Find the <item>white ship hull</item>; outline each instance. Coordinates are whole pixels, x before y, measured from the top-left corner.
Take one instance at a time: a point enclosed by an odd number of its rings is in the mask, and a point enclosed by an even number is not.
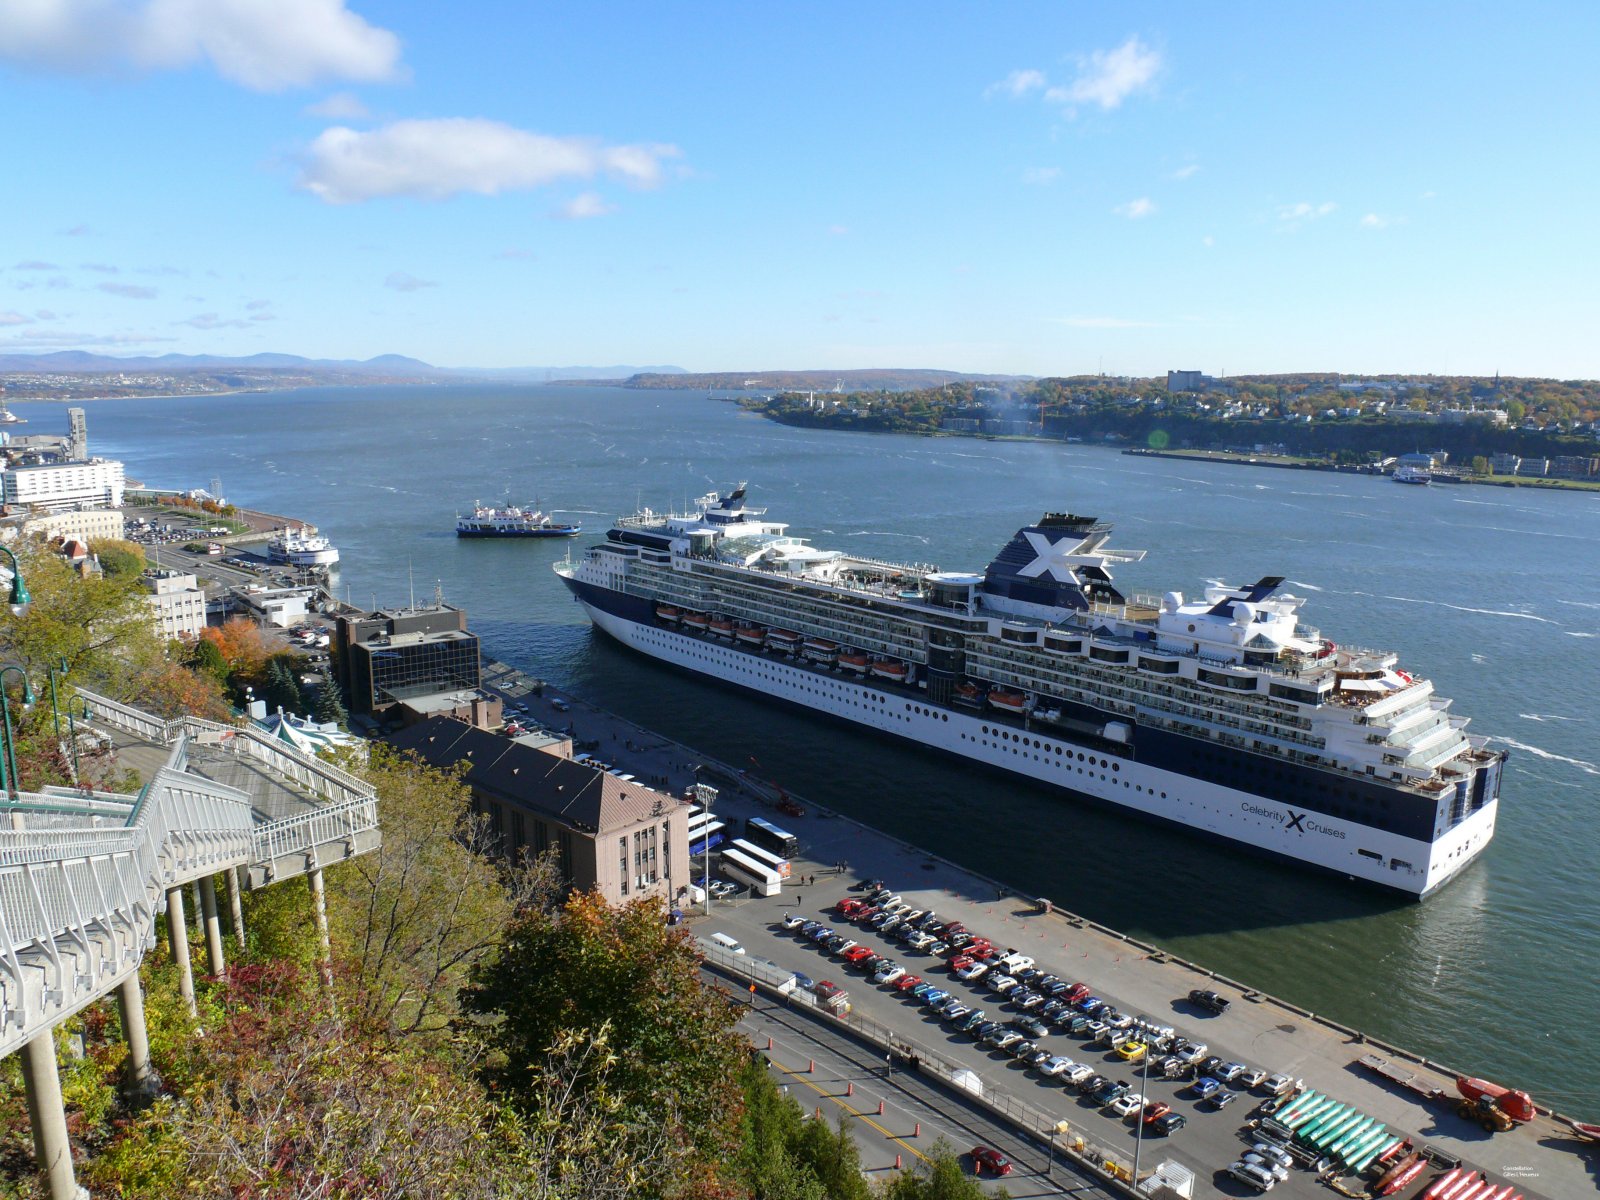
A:
[[[1067,753],[1041,753],[1013,727],[996,725],[982,713],[920,704],[914,690],[884,685],[843,672],[798,665],[779,655],[754,651],[671,629],[632,621],[589,603],[578,597],[594,624],[621,643],[661,661],[1037,781],[1248,848],[1420,898],[1447,882],[1487,846],[1494,832],[1498,801],[1492,800],[1431,843],[1315,812],[1300,813],[1299,805],[1202,780],[1099,749],[1067,747],[1060,734],[1038,735]]]

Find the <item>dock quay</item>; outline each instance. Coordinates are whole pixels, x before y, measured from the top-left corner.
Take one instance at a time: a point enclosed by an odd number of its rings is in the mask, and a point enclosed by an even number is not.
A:
[[[1169,1138],[1136,1136],[1137,1127],[1093,1107],[1076,1093],[953,1031],[927,1011],[782,928],[785,913],[824,921],[1001,1022],[1019,1015],[981,984],[956,981],[940,960],[895,944],[873,930],[858,928],[832,911],[838,899],[861,895],[866,880],[883,879],[914,907],[934,910],[1070,981],[1079,979],[1125,1014],[1139,1013],[1209,1046],[1209,1054],[1294,1079],[1428,1150],[1436,1163],[1461,1163],[1529,1200],[1566,1200],[1600,1191],[1600,1156],[1567,1125],[1565,1116],[1541,1109],[1530,1123],[1493,1135],[1425,1095],[1430,1087],[1452,1096],[1457,1069],[1418,1056],[1032,896],[794,794],[806,815],[774,815],[771,790],[736,767],[715,763],[715,816],[734,827],[753,815],[773,819],[798,838],[802,849],[779,896],[716,900],[687,914],[696,934],[726,933],[744,946],[746,963],[707,962],[735,974],[755,973],[757,960],[775,964],[780,980],[797,972],[847,988],[861,1039],[881,1038],[948,1073],[968,1072],[994,1107],[1013,1111],[1032,1137],[1059,1127],[1052,1149],[1063,1155],[1081,1138],[1081,1161],[1130,1168],[1138,1143],[1141,1176],[1168,1158],[1194,1172],[1200,1194],[1248,1195],[1224,1170],[1250,1145],[1251,1127],[1271,1101],[1262,1093],[1243,1093],[1221,1112],[1196,1102],[1187,1082],[1158,1079],[1059,1029],[1039,1044],[1174,1107],[1189,1123]],[[484,682],[542,723],[598,747],[596,756],[682,795],[707,759],[693,750],[486,658]],[[1401,1087],[1359,1065],[1373,1051],[1402,1066],[1421,1087]],[[1215,1017],[1188,1003],[1191,989],[1216,989],[1233,1002],[1226,1013]],[[1278,1186],[1294,1196],[1323,1195],[1310,1171],[1296,1170]],[[1435,1166],[1397,1195],[1406,1200],[1419,1194],[1444,1168]],[[828,1023],[838,1019],[791,997],[789,1006]]]

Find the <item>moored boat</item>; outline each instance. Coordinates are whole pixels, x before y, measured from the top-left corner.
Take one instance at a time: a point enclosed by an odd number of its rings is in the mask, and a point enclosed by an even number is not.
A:
[[[662,604],[656,606],[656,614],[658,618],[664,621],[675,623],[678,621],[680,615],[679,611],[676,607],[671,605]]]
[[[786,652],[791,651],[798,647],[802,639],[799,633],[785,629],[770,629],[767,635],[767,643],[770,647]]]
[[[581,524],[561,522],[537,508],[508,505],[501,506],[485,505],[475,502],[471,515],[458,515],[456,530],[457,536],[463,538],[544,538],[577,536],[581,531]]]
[[[838,665],[842,668],[861,675],[870,668],[870,660],[867,655],[856,653],[839,654]]]
[[[893,659],[877,659],[871,665],[871,675],[899,682],[904,682],[908,679],[910,672],[909,665],[901,660]]]
[[[682,624],[695,631],[703,632],[707,630],[709,623],[709,618],[705,613],[688,610],[683,610],[681,617]]]
[[[989,704],[998,709],[1015,714],[1022,714],[1027,709],[1027,698],[1025,694],[998,689],[990,691],[987,699]]]
[[[766,642],[767,632],[763,627],[752,625],[745,625],[736,630],[736,639],[742,644],[754,647],[761,647]]]
[[[731,619],[717,617],[710,620],[709,625],[709,631],[715,636],[730,638],[734,635],[734,624]]]

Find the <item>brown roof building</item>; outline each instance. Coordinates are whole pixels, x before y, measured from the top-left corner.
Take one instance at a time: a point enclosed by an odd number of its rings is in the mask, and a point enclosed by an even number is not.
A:
[[[413,752],[430,765],[447,768],[465,760],[471,763],[465,777],[478,811],[485,813],[504,853],[514,856],[556,850],[564,877],[577,890],[597,889],[613,903],[653,894],[674,903],[691,881],[687,831],[688,805],[672,797],[588,765],[475,728],[457,719],[439,716],[400,731],[389,740],[396,748]]]

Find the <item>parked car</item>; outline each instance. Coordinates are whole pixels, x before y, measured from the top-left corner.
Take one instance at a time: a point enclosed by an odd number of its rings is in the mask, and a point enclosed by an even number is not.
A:
[[[1214,990],[1193,989],[1188,994],[1188,998],[1191,1003],[1211,1013],[1218,1015],[1226,1012],[1230,1006],[1230,1001]]]
[[[1027,1038],[1021,1038],[1020,1040],[1010,1043],[1005,1049],[1013,1058],[1024,1062],[1038,1050],[1037,1044]]]
[[[1214,1110],[1219,1111],[1237,1098],[1237,1093],[1227,1089],[1223,1089],[1213,1093],[1206,1101]]]
[[[1070,1086],[1077,1087],[1087,1080],[1093,1077],[1094,1073],[1093,1068],[1084,1064],[1073,1063],[1062,1071],[1061,1076],[1063,1083]]]
[[[1169,1135],[1183,1128],[1187,1123],[1187,1117],[1183,1114],[1175,1112],[1170,1112],[1156,1119],[1150,1126],[1151,1132],[1163,1135]]]
[[[981,1174],[986,1170],[997,1176],[1009,1175],[1013,1169],[1011,1161],[998,1151],[984,1145],[974,1146],[971,1152],[975,1174]]]
[[[902,992],[909,992],[924,983],[921,977],[913,974],[908,974],[901,977],[892,984],[896,990]]]
[[[1096,1104],[1104,1106],[1128,1093],[1131,1087],[1127,1083],[1105,1079],[1102,1084],[1091,1093],[1091,1098]]]
[[[1145,1043],[1131,1037],[1117,1047],[1117,1054],[1125,1061],[1132,1063],[1138,1062],[1146,1056],[1148,1048]]]
[[[884,985],[890,984],[905,974],[904,968],[891,961],[885,961],[878,966],[874,973],[874,981],[879,984]]]
[[[1156,1120],[1172,1111],[1172,1106],[1166,1102],[1156,1101],[1151,1101],[1146,1103],[1140,1113],[1140,1120],[1146,1124],[1152,1124]]]
[[[1253,1164],[1271,1172],[1280,1182],[1285,1181],[1289,1178],[1290,1173],[1288,1166],[1280,1164],[1275,1158],[1268,1158],[1253,1150],[1241,1155],[1240,1161]]]
[[[801,924],[798,931],[800,935],[809,938],[815,931],[824,927],[822,922],[812,920],[808,920]]]
[[[1111,1082],[1107,1077],[1097,1073],[1093,1073],[1079,1080],[1076,1085],[1080,1093],[1092,1099],[1095,1093],[1102,1087]]]
[[[1127,1092],[1111,1100],[1106,1106],[1117,1116],[1124,1119],[1141,1109],[1145,1101],[1141,1093]]]
[[[1275,1146],[1265,1142],[1257,1141],[1251,1148],[1252,1152],[1259,1157],[1282,1168],[1286,1171],[1294,1165],[1294,1157],[1281,1146]]]
[[[854,945],[839,954],[846,963],[857,964],[869,957],[874,955],[874,951],[868,947],[860,945]]]
[[[931,988],[922,995],[923,1004],[928,1007],[936,1007],[951,998],[951,993],[937,988]]]
[[[920,1002],[927,994],[935,989],[931,983],[921,982],[911,988],[906,994]]]
[[[1244,1071],[1233,1081],[1242,1089],[1256,1089],[1266,1080],[1268,1072],[1261,1069],[1252,1068]]]
[[[944,1020],[954,1023],[962,1021],[974,1011],[970,1006],[960,1003],[948,1004],[941,1015]]]
[[[1225,1061],[1219,1056],[1212,1055],[1207,1057],[1198,1064],[1199,1074],[1216,1077],[1218,1068],[1223,1066]]]
[[[1059,1000],[1047,1000],[1037,1009],[1037,1014],[1040,1019],[1053,1022],[1057,1017],[1069,1012],[1068,1007]]]
[[[1215,1077],[1226,1083],[1232,1083],[1245,1073],[1248,1068],[1244,1064],[1236,1062],[1228,1062],[1223,1064],[1210,1073]]]
[[[998,995],[1004,995],[1019,986],[1016,980],[1008,975],[1001,974],[991,976],[988,982],[989,989]]]
[[[999,1026],[984,1039],[994,1049],[1003,1051],[1023,1040],[1022,1035],[1003,1026]]]
[[[1277,1183],[1276,1177],[1268,1170],[1258,1165],[1241,1160],[1233,1163],[1225,1170],[1229,1176],[1263,1193],[1271,1190]]]
[[[1263,1091],[1273,1096],[1278,1096],[1282,1095],[1294,1086],[1294,1080],[1284,1074],[1272,1074],[1260,1086]]]
[[[1040,994],[1028,989],[1023,995],[1019,996],[1013,992],[1011,999],[1018,1009],[1027,1010],[1036,1009],[1044,1003],[1044,997]]]
[[[807,923],[807,919],[801,915],[784,913],[781,924],[785,930],[793,931],[801,928]]]
[[[1047,1078],[1054,1078],[1076,1065],[1070,1058],[1063,1056],[1052,1056],[1036,1066],[1040,1075]]]
[[[848,918],[866,906],[866,902],[858,897],[847,897],[837,901],[833,908],[837,913]]]
[[[957,1029],[962,1032],[972,1033],[989,1021],[985,1010],[979,1009],[972,1012],[957,1023]]]
[[[1034,1039],[1042,1038],[1048,1034],[1049,1030],[1047,1025],[1035,1017],[1025,1015],[1013,1019],[1012,1025]]]
[[[1208,1099],[1223,1089],[1222,1083],[1214,1078],[1207,1076],[1202,1076],[1195,1081],[1191,1087],[1191,1093],[1195,1098],[1203,1101]]]

